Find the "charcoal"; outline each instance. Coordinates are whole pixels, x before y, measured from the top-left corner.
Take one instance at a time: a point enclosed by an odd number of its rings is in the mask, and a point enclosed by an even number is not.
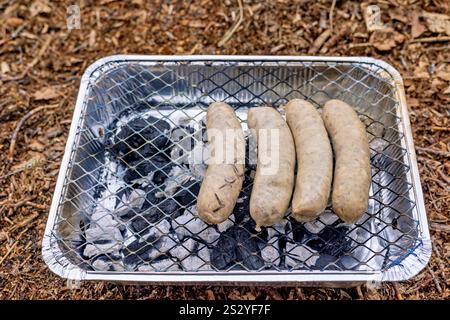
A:
[[[159,154],[143,161],[139,161],[140,163],[136,165],[132,162],[129,166],[124,175],[123,180],[129,184],[133,181],[147,177],[151,181],[157,184],[160,184],[164,182],[172,168],[172,164],[168,158],[161,154]]]
[[[165,190],[162,192],[158,192],[155,196],[162,197],[169,197],[173,196],[176,191],[180,188],[180,186],[188,182],[193,179],[193,177],[189,170],[179,166],[174,166],[167,175],[170,176],[166,179],[163,186],[160,187]]]
[[[169,251],[172,256],[177,258],[181,261],[186,258],[192,253],[196,251],[199,245],[199,243],[194,240],[195,239],[189,238],[178,246],[177,246],[173,248]]]
[[[116,205],[116,209],[115,211],[118,216],[127,215],[128,215],[130,211],[137,210],[141,209],[146,199],[146,195],[144,190],[138,189],[134,189],[128,196],[128,198],[124,194],[118,205]]]
[[[239,224],[244,221],[249,219],[249,206],[251,191],[251,189],[242,189],[235,206],[233,210],[233,214],[235,218],[235,223]]]
[[[212,269],[210,263],[210,252],[207,246],[205,245],[200,244],[200,245],[197,250],[196,255],[192,255],[187,259],[183,261],[183,265],[184,269],[188,271],[193,270],[191,271],[200,270],[210,270]]]
[[[153,235],[149,235],[143,242],[141,239],[133,241],[133,242],[128,245],[125,249],[129,252],[131,252],[140,255],[144,255],[147,251],[151,250],[153,246],[153,242],[158,239]]]
[[[140,234],[143,234],[148,231],[149,228],[157,221],[162,218],[163,214],[156,208],[152,208],[148,210],[147,209],[147,214],[137,216],[132,220],[131,225],[132,229],[136,232]]]
[[[91,218],[92,222],[86,230],[85,233],[87,243],[82,254],[87,257],[104,254],[118,254],[120,247],[120,243],[124,240],[120,229],[120,225],[113,217],[109,211],[100,208],[99,210],[95,211]]]
[[[124,259],[123,260],[125,264],[130,265],[137,264],[141,262],[146,260],[146,258],[150,255],[152,251],[155,251],[154,242],[158,239],[153,233],[147,237],[144,241],[136,240],[131,243],[126,247],[123,250]]]
[[[128,199],[128,198],[133,191],[135,189],[132,187],[127,185],[122,187],[116,191],[116,201],[115,206],[116,208],[120,206],[124,201],[124,199]]]
[[[234,214],[231,214],[226,220],[221,223],[217,224],[217,229],[222,233],[226,231],[228,229],[234,225],[235,225],[235,221]]]
[[[193,136],[195,129],[191,127],[187,126],[178,126],[172,130],[171,135],[171,140],[175,146],[171,150],[171,159],[175,162],[179,164],[185,164],[188,162],[188,158],[190,153],[193,149],[195,145],[195,140]]]
[[[125,248],[124,252],[124,256],[123,261],[125,265],[132,266],[137,265],[143,262],[143,258],[142,260],[139,255],[135,254],[130,254]],[[132,267],[131,269],[133,269]]]
[[[210,254],[211,260],[211,264],[216,268],[220,270],[226,269],[229,265],[237,259],[237,251],[236,249],[238,244],[234,237],[234,230],[235,229],[231,228],[221,235],[216,245],[213,249]]]
[[[162,257],[168,257],[169,251],[179,243],[178,239],[174,236],[169,235],[170,231],[170,224],[167,220],[163,220],[156,224],[148,225],[147,228],[142,230],[141,235],[138,235],[136,240],[130,243],[124,250],[124,257],[125,255],[127,265],[135,265],[142,262],[151,262]]]
[[[149,272],[162,271],[176,271],[180,270],[180,268],[176,260],[172,259],[162,259],[148,264],[144,264],[138,267],[138,271],[146,272],[151,271]]]
[[[92,263],[92,266],[94,270],[99,271],[124,271],[124,267],[121,261],[120,262],[121,257],[119,256],[114,256],[100,255],[102,256],[98,256]]]
[[[332,227],[326,226],[317,236],[310,240],[306,242],[306,245],[312,249],[317,251],[323,254],[327,254],[333,256],[338,257],[352,249],[351,248],[351,239],[346,237],[346,232],[348,228],[344,226],[338,227]]]
[[[338,216],[333,213],[329,212],[324,212],[324,213],[320,215],[320,218],[310,222],[304,223],[304,226],[306,230],[313,234],[317,234],[321,232],[327,225],[332,225],[338,220],[339,220]]]
[[[134,157],[148,157],[158,152],[158,150],[167,148],[169,141],[169,135],[170,125],[166,121],[152,117],[146,118],[148,119],[138,118],[132,120],[121,128],[119,132],[107,145],[107,147],[113,155],[120,158],[121,156],[137,153]]]
[[[281,263],[281,258],[280,253],[283,247],[284,243],[283,241],[286,233],[286,225],[288,224],[288,220],[284,219],[278,223],[267,229],[267,242],[263,241],[260,241],[259,246],[261,250],[261,256],[265,262],[269,266],[277,266]]]
[[[251,229],[251,224],[246,223],[245,228],[238,226],[233,226],[227,230],[220,236],[218,241],[211,252],[211,262],[217,269],[224,269],[232,262],[241,262],[247,269],[254,270],[260,269],[264,266],[264,262],[260,255],[260,248],[262,240],[252,234],[248,229]]]
[[[146,197],[141,209],[145,210],[149,208],[157,206],[164,198],[159,197],[155,196],[159,189],[153,185],[148,185],[144,190],[146,194]]]
[[[133,230],[141,234],[146,232],[153,224],[160,220],[164,217],[170,217],[174,218],[178,217],[179,210],[180,208],[177,202],[170,198],[168,199],[162,200],[162,202],[159,202],[157,206],[151,207],[146,209],[139,213],[139,215],[135,217],[131,223]]]
[[[195,204],[196,199],[200,189],[200,184],[198,181],[192,180],[183,184],[180,188],[174,195],[175,200],[177,200],[181,205],[186,207]]]
[[[209,263],[210,259],[210,254],[208,248],[204,245],[200,245],[195,253],[188,256],[183,260],[181,262],[182,266],[185,271],[192,271],[203,270],[201,271],[211,270],[211,267]]]
[[[290,223],[292,230],[292,237],[294,241],[300,243],[306,239],[307,239],[310,234],[310,233],[305,227],[303,223],[298,222],[293,219],[290,219]]]
[[[178,214],[180,207],[178,203],[173,199],[171,198],[169,198],[164,200],[158,204],[158,208],[163,211],[166,216],[174,218],[179,216]]]
[[[199,218],[198,219],[196,206],[195,205],[185,210],[184,210],[183,214],[176,218],[172,220],[172,226],[178,238],[182,240],[186,237],[193,237],[197,240],[208,244],[212,244],[218,239],[220,235],[213,227],[208,225]]]
[[[339,262],[339,258],[336,257],[332,255],[325,254],[321,254],[317,260],[315,264],[315,268],[322,270],[324,269],[329,270],[341,270],[341,267]]]
[[[288,241],[286,244],[286,253],[285,262],[287,267],[291,267],[298,268],[304,265],[310,267],[314,266],[318,258],[317,252],[306,247],[302,245]]]
[[[279,263],[280,255],[279,251],[280,251],[278,240],[275,236],[274,238],[270,239],[268,243],[262,247],[261,252],[261,256],[265,263],[269,265],[278,265]]]
[[[247,230],[242,228],[236,227],[235,230],[235,238],[238,244],[237,251],[237,257],[239,261],[243,263],[245,267],[251,270],[256,270],[261,268],[264,266],[264,262],[260,255],[259,244],[262,240],[257,237],[253,236]]]

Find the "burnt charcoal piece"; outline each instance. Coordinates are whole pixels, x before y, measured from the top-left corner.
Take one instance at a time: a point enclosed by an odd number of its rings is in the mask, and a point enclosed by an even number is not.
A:
[[[260,255],[260,247],[262,247],[265,240],[256,237],[252,231],[251,221],[248,221],[243,227],[234,225],[225,231],[220,237],[216,245],[211,252],[211,263],[218,269],[225,269],[233,262],[242,263],[247,269],[254,270],[260,269],[264,266],[264,262]]]
[[[212,249],[210,257],[211,257],[211,264],[215,267],[220,270],[227,268],[232,262],[236,260],[237,256],[236,252],[237,244],[236,240],[234,238],[234,231],[232,227],[220,236],[216,246]]]
[[[208,142],[207,135],[206,123],[205,122],[203,118],[200,122],[201,132],[201,139],[203,143],[207,143]]]
[[[146,160],[137,162],[140,164],[129,163],[128,167],[123,178],[124,181],[129,184],[133,181],[147,176],[151,173],[153,173],[152,181],[157,184],[162,184],[167,177],[172,167],[170,160],[162,154],[158,154]]]
[[[182,145],[184,150],[189,151],[193,149],[195,145],[195,140],[193,136],[194,132],[195,134],[195,129],[189,126],[181,125],[174,128],[171,133],[172,142],[174,142]],[[181,143],[179,142],[182,141]]]
[[[164,198],[160,197],[156,197],[156,193],[160,191],[161,190],[153,185],[150,185],[144,189],[146,196],[146,198],[142,206],[143,211],[148,209],[148,208],[157,206]]]
[[[129,155],[139,153],[134,156],[138,159],[144,157],[148,157],[158,152],[158,150],[167,149],[169,141],[170,124],[163,120],[154,117],[150,117],[145,119],[141,118],[137,118],[124,125],[116,136],[109,140],[106,146],[114,156],[120,158],[126,155],[128,160],[131,160]]]
[[[330,256],[338,257],[352,249],[351,248],[351,239],[346,237],[346,232],[348,228],[344,226],[335,228],[334,227],[326,226],[317,236],[310,240],[306,242],[306,245],[322,254],[332,255]]]
[[[290,221],[292,229],[292,233],[293,239],[295,242],[300,243],[310,235],[311,233],[305,228],[303,223],[300,223],[295,220],[291,218]]]
[[[249,207],[251,191],[251,187],[247,189],[242,189],[239,196],[237,201],[233,210],[233,212],[235,219],[236,224],[240,224],[242,222],[247,219],[249,219]]]
[[[198,181],[192,180],[182,184],[182,185],[179,189],[174,195],[175,200],[176,200],[183,206],[187,207],[191,205],[196,201],[200,188],[200,184]]]
[[[256,270],[262,268],[264,265],[264,261],[260,255],[260,250],[261,242],[264,242],[260,238],[253,236],[247,229],[236,227],[235,230],[235,239],[238,244],[237,249],[237,261],[242,262],[245,267],[251,270]]]
[[[177,214],[180,208],[179,204],[173,199],[171,198],[167,198],[169,199],[165,199],[163,202],[159,203],[158,207],[163,211],[166,216],[171,216],[169,217],[175,218],[178,216]]]
[[[122,250],[124,257],[123,262],[126,264],[131,265],[140,263],[143,259],[145,261],[149,255],[151,251],[155,250],[153,243],[156,239],[153,235],[148,237],[143,241],[136,240],[131,243],[126,247]]]
[[[121,187],[116,193],[116,201],[115,206],[116,208],[124,203],[122,199],[127,199],[130,195],[133,190],[133,188],[129,186],[123,186],[125,187]]]
[[[341,270],[343,266],[340,266],[339,259],[334,256],[326,254],[321,254],[317,260],[315,264],[314,269],[327,270]]]
[[[173,129],[171,133],[171,141],[173,145],[171,149],[170,156],[173,161],[177,163],[182,165],[186,165],[189,161],[189,156],[194,148],[195,146],[195,140],[193,135],[195,131],[193,127],[185,126],[181,125]]]
[[[106,190],[106,186],[102,183],[100,184],[98,184],[94,189],[93,197],[95,200],[101,198],[102,193]]]
[[[152,225],[160,220],[164,217],[168,217],[175,218],[180,215],[180,208],[177,202],[170,198],[160,201],[157,206],[151,207],[139,213],[139,215],[135,217],[131,223],[131,225],[134,231],[144,235]]]
[[[122,267],[121,257],[117,255],[99,255],[92,260],[91,266],[93,270],[100,271],[123,271],[123,265]]]

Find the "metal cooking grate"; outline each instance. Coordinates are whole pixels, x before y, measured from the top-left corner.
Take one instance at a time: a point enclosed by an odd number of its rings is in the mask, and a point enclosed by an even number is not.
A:
[[[62,266],[69,264],[85,271],[186,272],[265,271],[283,272],[301,270],[379,272],[400,264],[416,249],[420,230],[416,211],[416,202],[410,158],[406,146],[398,96],[389,73],[377,64],[357,62],[291,61],[280,62],[266,61],[197,61],[135,62],[120,61],[107,63],[95,71],[89,80],[58,206],[58,217],[51,229],[51,237],[60,249],[54,260]],[[207,225],[196,217],[195,204],[205,165],[200,163],[194,165],[192,160],[200,157],[205,148],[205,127],[203,119],[209,103],[222,100],[234,108],[246,131],[246,109],[264,104],[280,107],[292,98],[304,98],[319,108],[329,99],[340,99],[355,107],[366,127],[370,139],[372,178],[369,206],[363,218],[355,225],[346,225],[332,212],[331,205],[315,222],[297,223],[287,216],[280,224],[257,233],[248,212],[248,204],[255,167],[248,162],[244,186],[233,214],[229,220],[217,226]],[[255,147],[248,143],[247,153]]]

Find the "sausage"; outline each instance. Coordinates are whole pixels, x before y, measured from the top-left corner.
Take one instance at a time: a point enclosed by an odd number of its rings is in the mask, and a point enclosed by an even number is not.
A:
[[[335,164],[332,197],[332,205],[335,212],[345,223],[354,223],[361,218],[367,208],[371,178],[370,156],[369,145],[365,127],[352,107],[340,100],[330,100],[324,105],[322,115],[325,126],[331,139],[335,155]]]
[[[268,107],[258,107],[249,109],[247,122],[249,127],[256,138],[258,146],[258,157],[255,177],[250,200],[250,214],[256,223],[256,230],[260,230],[260,226],[270,226],[275,224],[281,220],[288,209],[294,185],[295,150],[293,138],[288,126],[280,114],[274,108]]]
[[[296,150],[297,166],[297,174],[294,192],[292,202],[292,215],[298,222],[305,222],[313,220],[325,210],[330,194],[333,172],[333,158],[331,145],[322,119],[319,113],[311,103],[300,99],[292,99],[285,107],[286,115],[286,119],[293,136]]]
[[[207,131],[210,154],[207,171],[201,185],[197,201],[197,208],[199,217],[207,223],[216,224],[223,222],[229,217],[233,210],[240,192],[244,178],[245,154],[245,138],[239,121],[235,114],[234,110],[228,104],[221,102],[215,102],[210,105],[207,111],[206,122]]]

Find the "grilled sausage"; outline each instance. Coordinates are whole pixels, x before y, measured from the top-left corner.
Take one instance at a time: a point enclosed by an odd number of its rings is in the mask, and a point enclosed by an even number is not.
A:
[[[335,164],[332,197],[332,205],[335,212],[342,220],[348,223],[355,223],[364,213],[368,205],[369,192],[371,181],[370,154],[368,140],[365,127],[352,107],[342,101],[336,100],[330,100],[324,105],[322,115],[325,126],[331,139],[335,155]]]
[[[199,192],[197,203],[198,215],[204,221],[211,224],[217,224],[226,220],[232,212],[241,189],[244,178],[245,152],[245,138],[239,121],[233,109],[225,103],[219,102],[215,102],[209,106],[207,113],[206,121],[208,140],[210,151],[210,157],[207,170]]]
[[[319,113],[313,105],[306,101],[299,99],[293,99],[285,106],[286,114],[286,119],[293,136],[295,144],[297,160],[297,174],[295,188],[292,203],[292,215],[298,222],[304,222],[313,220],[325,210],[328,200],[330,192],[333,172],[333,161],[332,150],[326,129]]]
[[[252,132],[256,137],[258,145],[256,173],[250,200],[250,213],[257,225],[255,230],[259,230],[261,226],[270,226],[281,220],[288,208],[292,194],[294,183],[295,149],[293,138],[288,126],[280,114],[274,108],[268,107],[251,108],[248,112],[248,125]]]

